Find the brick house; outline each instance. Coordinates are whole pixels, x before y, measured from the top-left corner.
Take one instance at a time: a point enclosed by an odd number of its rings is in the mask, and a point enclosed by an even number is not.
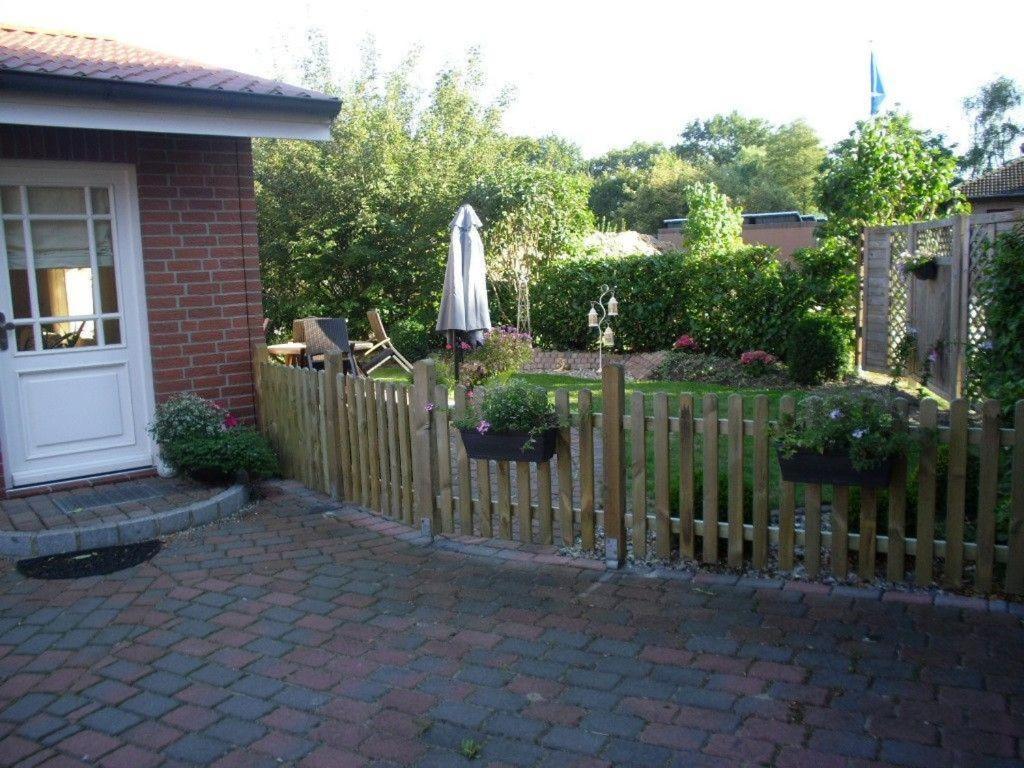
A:
[[[192,390],[218,401],[244,419],[254,414],[251,346],[263,336],[251,145],[251,137],[325,139],[340,102],[322,94],[228,70],[214,68],[97,37],[0,26],[0,448],[3,488],[46,487],[61,481],[154,469],[156,451],[146,431],[156,403],[177,392]]]

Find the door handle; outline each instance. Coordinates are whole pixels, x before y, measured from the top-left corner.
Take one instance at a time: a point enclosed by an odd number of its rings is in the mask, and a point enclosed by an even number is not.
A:
[[[9,347],[8,337],[7,332],[13,330],[17,327],[13,322],[7,321],[5,314],[0,311],[0,351],[7,351]]]

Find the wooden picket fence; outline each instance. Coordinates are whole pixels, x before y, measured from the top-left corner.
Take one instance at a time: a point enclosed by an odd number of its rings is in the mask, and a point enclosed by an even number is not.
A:
[[[466,392],[437,385],[432,362],[417,363],[412,385],[341,374],[341,359],[328,359],[325,373],[266,362],[257,364],[260,426],[278,452],[285,476],[340,499],[349,500],[412,526],[427,520],[434,531],[603,550],[610,565],[621,564],[630,545],[634,555],[722,564],[789,571],[801,566],[811,578],[826,572],[846,578],[852,560],[861,579],[912,580],[921,586],[972,587],[979,593],[1024,594],[1024,401],[1016,405],[1014,429],[1001,428],[998,404],[991,400],[981,407],[980,426],[970,426],[967,401],[955,400],[941,425],[935,400],[922,400],[913,434],[916,450],[897,461],[889,488],[880,490],[797,485],[780,481],[770,440],[769,398],[753,397],[750,419],[745,417],[743,396],[703,395],[699,417],[693,395],[633,394],[627,403],[621,366],[607,365],[599,393],[581,389],[573,411],[568,390],[556,389],[553,399],[563,424],[552,463],[470,461],[450,420],[466,407]],[[1010,516],[1006,542],[997,542],[997,509]],[[916,523],[908,536],[908,494],[912,489],[916,502]],[[793,412],[795,399],[783,397],[779,412]],[[967,517],[968,494],[976,494],[975,513]],[[703,483],[701,477],[718,478],[723,471],[728,481]],[[601,412],[594,411],[595,393],[601,396]],[[887,502],[881,516],[879,501],[883,493]]]

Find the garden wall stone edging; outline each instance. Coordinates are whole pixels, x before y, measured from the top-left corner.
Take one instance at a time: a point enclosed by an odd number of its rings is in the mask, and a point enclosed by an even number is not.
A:
[[[236,484],[208,498],[171,510],[133,519],[100,523],[79,527],[32,532],[0,531],[0,557],[26,558],[44,556],[100,547],[137,543],[205,524],[237,512],[248,500],[248,487],[243,484]]]
[[[569,373],[597,378],[598,353],[594,351],[567,351],[534,349],[533,359],[522,368],[523,372],[540,373]],[[642,353],[605,353],[604,362],[621,364],[625,367],[627,378],[638,380],[650,379],[668,354],[663,351]]]

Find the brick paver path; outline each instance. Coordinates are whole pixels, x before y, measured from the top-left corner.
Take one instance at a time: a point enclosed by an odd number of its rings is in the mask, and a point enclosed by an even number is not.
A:
[[[207,499],[223,489],[198,483],[184,478],[162,478],[154,477],[19,498],[0,499],[0,531],[21,532],[35,532],[88,526],[142,518]]]
[[[486,559],[424,543],[402,528],[284,484],[251,514],[173,538],[151,562],[116,575],[70,582],[27,581],[5,566],[0,573],[0,765],[146,767],[159,765],[304,766],[400,765],[615,766],[995,766],[1019,765],[1024,722],[1024,630],[1015,615],[770,590],[710,586],[537,562],[514,550]],[[481,749],[472,762],[459,755],[464,745]]]

